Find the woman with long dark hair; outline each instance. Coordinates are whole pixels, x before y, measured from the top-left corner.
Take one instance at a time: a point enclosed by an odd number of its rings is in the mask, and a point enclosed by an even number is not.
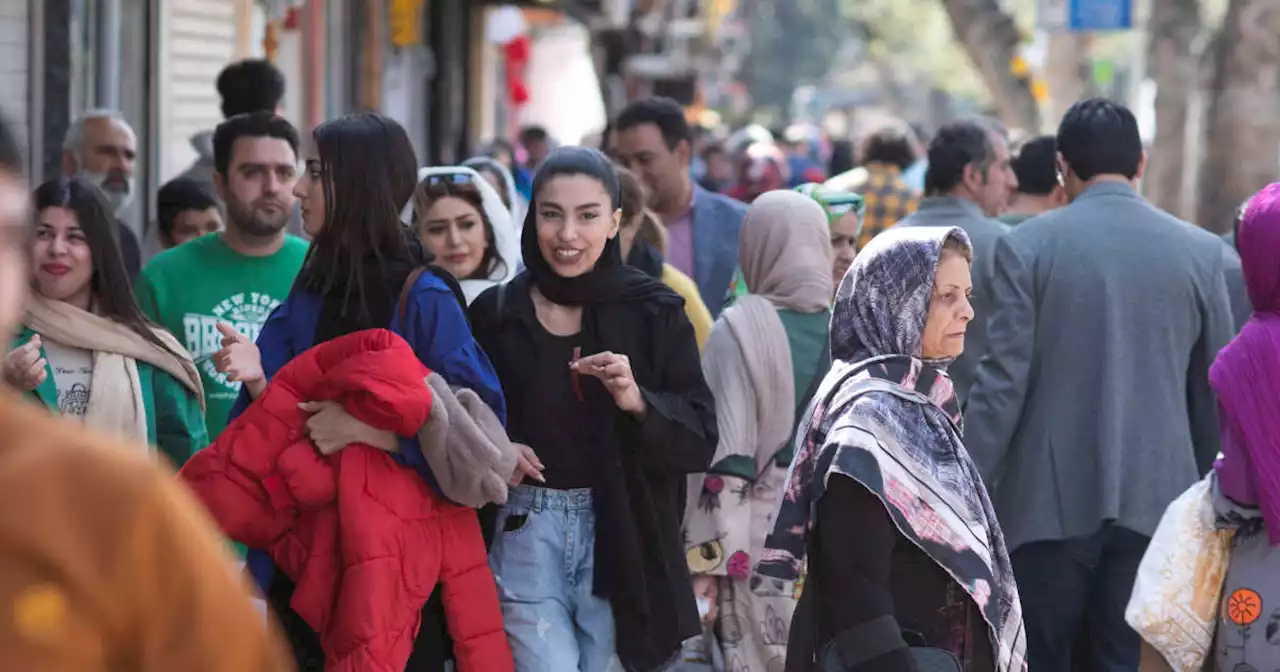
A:
[[[477,337],[493,359],[511,408],[508,430],[512,439],[533,448],[542,468],[534,483],[516,486],[498,514],[489,558],[498,582],[508,640],[520,672],[591,672],[657,669],[674,658],[683,641],[701,631],[680,535],[687,475],[704,471],[717,444],[713,399],[700,369],[697,344],[679,296],[659,280],[623,263],[618,239],[622,215],[617,174],[606,156],[597,150],[573,147],[555,150],[538,169],[530,211],[521,234],[526,270],[510,283],[484,292],[469,310]]]
[[[266,320],[256,344],[230,329],[224,333],[224,348],[215,357],[219,369],[244,385],[231,417],[235,418],[262,392],[270,378],[291,359],[313,346],[356,331],[387,327],[406,339],[426,367],[441,375],[453,386],[471,389],[501,418],[505,418],[505,405],[495,372],[470,333],[460,288],[448,273],[432,265],[433,259],[399,218],[417,183],[418,163],[405,131],[396,121],[370,112],[330,120],[315,129],[303,176],[295,187],[306,231],[314,239],[292,293]],[[386,451],[403,464],[414,466],[433,485],[437,482],[415,437],[397,437],[357,421],[336,404],[316,404],[308,427],[313,444],[326,455],[356,442]],[[314,631],[289,608],[294,585],[260,552],[250,551],[249,566],[283,622],[301,670],[323,670],[324,657]],[[426,605],[415,651],[406,669],[439,671],[448,655],[438,591]]]
[[[6,384],[26,392],[60,415],[82,419],[87,424],[143,446],[156,446],[178,466],[209,442],[203,417],[203,388],[190,355],[174,337],[144,317],[131,291],[112,212],[97,188],[84,180],[63,178],[41,184],[33,194],[37,219],[31,244],[32,292],[17,347],[8,353],[3,371]]]

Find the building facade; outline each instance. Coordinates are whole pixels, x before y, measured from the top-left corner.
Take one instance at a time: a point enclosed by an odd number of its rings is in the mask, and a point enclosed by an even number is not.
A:
[[[190,138],[222,121],[215,79],[224,66],[241,58],[268,57],[285,73],[288,84],[283,113],[305,133],[326,119],[360,109],[379,110],[405,124],[422,164],[460,161],[475,142],[474,111],[482,105],[470,81],[483,24],[479,4],[463,0],[10,0],[0,3],[0,109],[16,125],[26,146],[32,183],[57,176],[62,140],[74,116],[93,108],[118,109],[137,131],[140,157],[136,178],[141,195],[124,219],[140,233],[148,229],[157,187],[186,169],[197,157]]]

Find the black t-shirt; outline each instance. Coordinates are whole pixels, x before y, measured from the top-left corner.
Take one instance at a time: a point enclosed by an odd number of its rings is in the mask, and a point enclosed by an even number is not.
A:
[[[529,483],[556,489],[591,488],[597,480],[588,459],[591,448],[587,432],[583,429],[582,414],[586,408],[578,392],[588,381],[586,377],[576,375],[568,368],[580,343],[580,334],[559,337],[547,331],[535,317],[532,322],[537,325],[533,334],[538,352],[536,366],[537,374],[529,380],[523,394],[509,396],[509,429],[512,440],[530,446],[544,465],[545,484]]]

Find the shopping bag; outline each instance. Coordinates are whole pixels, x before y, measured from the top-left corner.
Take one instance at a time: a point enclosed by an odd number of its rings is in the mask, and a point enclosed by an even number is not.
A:
[[[1230,555],[1231,531],[1216,529],[1211,475],[1181,494],[1166,510],[1139,566],[1132,594],[1125,613],[1127,623],[1178,672],[1199,672],[1211,653],[1220,599]]]

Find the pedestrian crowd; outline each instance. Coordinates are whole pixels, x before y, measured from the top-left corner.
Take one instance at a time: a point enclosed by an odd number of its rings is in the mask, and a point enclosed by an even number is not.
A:
[[[1148,162],[1132,112],[1104,98],[1076,102],[1053,136],[1023,137],[984,117],[949,122],[934,131],[893,123],[851,144],[804,125],[724,133],[693,128],[677,102],[655,97],[627,105],[592,147],[559,147],[538,127],[456,166],[421,166],[403,127],[373,112],[330,119],[305,137],[279,114],[285,80],[268,62],[242,61],[219,76],[225,122],[193,139],[198,162],[158,192],[154,226],[140,237],[116,217],[134,195],[135,134],[115,111],[91,111],[74,121],[63,148],[62,175],[26,192],[21,149],[0,121],[0,332],[9,335],[0,404],[0,513],[0,661],[12,670],[833,672],[1280,669],[1279,559],[1280,435],[1280,183],[1261,188],[1223,238],[1152,207],[1137,190]]]

